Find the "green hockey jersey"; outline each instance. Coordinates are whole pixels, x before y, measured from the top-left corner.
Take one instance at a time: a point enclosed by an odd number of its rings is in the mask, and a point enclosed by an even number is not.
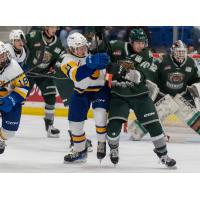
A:
[[[26,62],[28,69],[33,68],[32,72],[40,73],[44,73],[48,72],[49,68],[53,66],[56,62],[60,54],[64,51],[64,47],[62,45],[60,40],[55,35],[53,40],[51,43],[47,43],[44,38],[43,31],[37,30],[39,31],[33,31],[29,33],[26,35],[27,45],[29,52]],[[36,68],[34,67],[37,66]]]
[[[157,66],[157,70],[155,74],[156,78],[155,79],[158,86],[159,87],[161,92],[165,94],[169,94],[173,96],[186,90],[187,85],[190,85],[196,82],[199,82],[198,69],[193,59],[189,57],[188,56],[182,64],[180,64],[176,63],[173,58],[169,55],[164,55],[161,59],[156,62],[155,62]]]
[[[111,92],[124,97],[130,97],[142,95],[149,92],[145,84],[145,79],[146,79],[153,62],[152,63],[153,59],[151,52],[146,48],[141,51],[143,52],[137,53],[133,53],[132,48],[129,43],[116,40],[115,41],[111,41],[109,44],[110,46],[109,50],[109,54],[111,58],[112,65],[108,68],[108,72],[112,74],[113,74],[113,83],[117,84],[113,84]],[[118,76],[120,66],[118,65],[119,60],[123,60],[124,59],[128,59],[134,62],[134,68],[142,73],[142,82],[138,85],[126,80],[124,80],[122,76]]]

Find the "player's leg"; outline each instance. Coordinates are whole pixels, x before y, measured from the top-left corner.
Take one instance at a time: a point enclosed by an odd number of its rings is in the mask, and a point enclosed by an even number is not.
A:
[[[165,135],[159,119],[154,105],[152,100],[150,99],[148,95],[143,95],[135,98],[135,101],[132,101],[133,108],[135,112],[136,116],[138,120],[145,128],[149,133],[151,137],[153,144],[155,148],[154,151],[160,159],[162,163],[169,167],[175,166],[176,162],[176,161],[168,156],[167,153],[167,147],[165,137]]]
[[[56,88],[52,79],[48,78],[42,79],[44,78],[37,78],[36,81],[37,86],[38,86],[41,91],[42,95],[44,99],[45,105],[45,115],[44,120],[45,124],[45,128],[47,132],[47,136],[49,137],[58,138],[60,133],[59,129],[58,129],[53,126],[54,122],[54,115],[56,99]]]
[[[110,89],[106,87],[103,87],[99,92],[95,93],[94,94],[92,97],[92,104],[94,117],[95,121],[97,137],[98,142],[97,147],[97,158],[101,160],[102,159],[106,156],[106,143],[107,125],[107,112],[109,108],[110,98]]]
[[[66,75],[65,76],[63,72],[61,72],[60,68],[57,68],[56,72],[57,73],[53,75],[56,76],[57,79],[53,79],[54,82],[61,98],[65,107],[69,105],[70,97],[73,91],[73,89],[74,85],[72,80],[67,78]]]
[[[130,140],[140,140],[149,132],[143,127],[145,126],[142,126],[138,120],[135,120],[131,122],[128,126],[128,131],[131,135]],[[147,86],[149,90],[149,94],[150,98],[154,101],[159,98],[160,98],[159,95],[159,89],[157,85],[153,82],[149,80],[146,80],[146,86]]]
[[[0,153],[1,155],[4,151],[6,146],[5,141],[10,138],[14,136],[19,127],[21,116],[21,112],[22,106],[19,104],[17,104],[10,112],[6,113],[2,112],[2,126],[0,130]]]
[[[159,95],[155,102],[155,108],[156,106],[157,113],[161,122],[163,122],[169,115],[174,114],[178,109],[179,111],[179,107],[177,104],[170,95],[161,96]],[[140,140],[144,135],[148,133],[148,131],[137,121],[139,120],[136,120],[130,124],[129,128],[129,132],[134,140]]]
[[[69,112],[68,116],[69,124],[69,128],[71,132],[71,138],[74,145],[73,151],[72,152],[65,155],[64,160],[65,163],[84,162],[86,161],[87,157],[86,138],[86,136],[83,128],[84,126],[84,122],[87,118],[87,113],[89,109],[90,105],[87,94],[78,94],[75,90],[72,94],[69,106]]]
[[[111,161],[113,164],[117,164],[119,160],[119,152],[118,148],[119,146],[120,134],[122,127],[123,122],[125,122],[128,120],[129,110],[129,106],[126,101],[122,98],[115,95],[112,95],[111,98],[109,112],[108,120],[109,120],[107,128],[107,138],[108,144],[110,148],[110,157]]]

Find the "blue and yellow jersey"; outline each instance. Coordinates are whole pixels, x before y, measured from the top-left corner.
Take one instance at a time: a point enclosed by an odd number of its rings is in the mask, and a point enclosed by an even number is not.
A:
[[[29,82],[25,74],[23,74],[23,71],[19,64],[13,59],[12,58],[10,63],[4,70],[0,75],[0,97],[4,97],[10,94],[11,93],[15,93],[18,98],[18,102],[22,102],[25,100],[28,93],[29,87]],[[1,87],[2,85],[16,77],[21,74],[21,75],[12,82],[9,84],[3,87]]]
[[[98,92],[105,84],[105,79],[106,71],[104,70],[93,70],[92,73],[88,72],[88,69],[85,68],[85,71],[83,67],[84,66],[86,65],[86,57],[82,58],[77,57],[74,55],[70,54],[66,54],[66,55],[63,59],[62,63],[61,64],[61,71],[69,78],[74,82],[74,90],[75,90],[80,93],[89,92]]]

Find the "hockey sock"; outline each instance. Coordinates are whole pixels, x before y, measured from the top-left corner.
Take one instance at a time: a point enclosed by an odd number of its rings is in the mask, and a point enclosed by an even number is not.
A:
[[[106,141],[107,125],[107,114],[106,109],[102,108],[95,108],[93,111],[96,127],[97,138],[99,142],[104,142]]]
[[[157,154],[159,157],[167,154],[166,140],[165,139],[163,133],[162,135],[154,137],[152,137],[152,141],[156,149]]]
[[[151,122],[147,124],[148,123],[143,124],[145,123],[142,124],[144,127],[149,133],[151,137],[155,137],[160,135],[164,132],[161,125],[159,121],[154,121],[156,122]]]
[[[105,142],[106,140],[106,134],[107,130],[106,126],[96,126],[96,128],[97,138],[99,142]]]
[[[52,121],[54,120],[54,112],[55,106],[53,105],[45,104],[45,119],[48,119]]]

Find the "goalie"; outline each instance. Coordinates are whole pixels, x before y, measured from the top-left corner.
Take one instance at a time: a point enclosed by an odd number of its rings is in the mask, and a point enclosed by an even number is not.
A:
[[[194,98],[200,98],[200,86],[197,66],[192,58],[188,57],[186,48],[184,43],[180,39],[172,45],[171,49],[171,53],[168,55],[164,55],[160,60],[156,61],[157,69],[155,73],[155,84],[149,81],[150,85],[150,89],[154,95],[156,109],[158,113],[160,120],[163,121],[168,115],[174,114],[185,124],[193,129],[196,133],[200,134],[200,113],[196,107]],[[129,127],[129,131],[133,140],[139,140],[148,132],[144,128],[138,121],[133,121]],[[155,90],[158,95],[155,100]],[[160,91],[158,93],[158,87]]]

